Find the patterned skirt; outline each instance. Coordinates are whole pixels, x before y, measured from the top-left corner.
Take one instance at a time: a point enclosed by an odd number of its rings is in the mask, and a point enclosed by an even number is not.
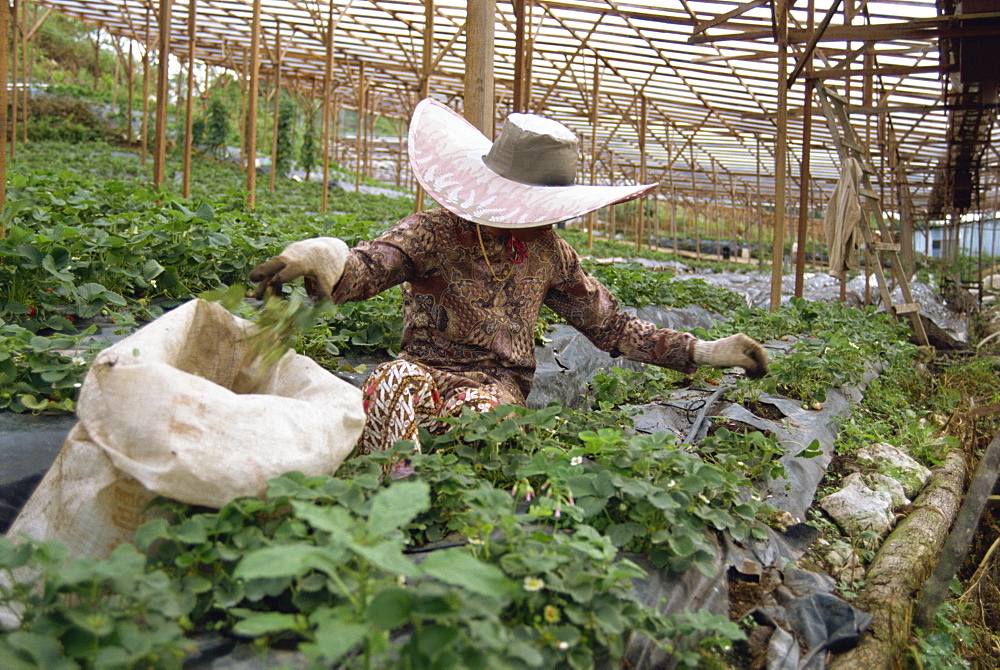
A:
[[[407,440],[413,442],[416,451],[420,451],[418,431],[421,427],[433,434],[443,434],[449,427],[440,418],[460,415],[464,407],[479,412],[485,412],[500,404],[516,402],[509,392],[498,385],[474,386],[461,386],[453,389],[442,397],[431,369],[418,363],[399,359],[378,365],[364,383],[363,398],[366,421],[358,446],[358,454],[365,454],[390,448],[397,442]]]

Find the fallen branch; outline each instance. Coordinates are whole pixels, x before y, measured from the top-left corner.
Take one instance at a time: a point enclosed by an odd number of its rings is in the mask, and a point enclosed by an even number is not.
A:
[[[918,627],[926,629],[933,623],[936,612],[946,597],[949,584],[966,557],[980,520],[982,513],[1000,470],[1000,434],[996,434],[976,469],[976,473],[967,491],[953,528],[942,551],[941,559],[933,574],[924,584],[921,595],[914,612],[914,622]]]
[[[914,509],[886,539],[868,570],[865,589],[860,604],[867,607],[874,618],[871,626],[855,648],[831,658],[830,670],[873,670],[890,667],[908,641],[911,631],[911,608],[922,583],[933,570],[950,526],[958,511],[962,498],[966,468],[963,453],[953,449],[946,457],[944,463],[933,471],[927,485],[914,502]]]

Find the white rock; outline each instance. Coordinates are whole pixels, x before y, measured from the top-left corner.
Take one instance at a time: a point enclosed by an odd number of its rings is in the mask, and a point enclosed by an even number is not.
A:
[[[820,507],[830,515],[845,534],[850,537],[866,531],[873,531],[882,536],[889,528],[892,521],[892,498],[890,494],[873,490],[866,485],[859,473],[853,473],[842,480],[843,488],[819,501]]]
[[[861,475],[864,482],[870,489],[890,494],[893,507],[910,504],[911,500],[907,497],[902,483],[896,479],[882,473],[876,472]]]
[[[859,450],[857,456],[858,460],[870,462],[876,466],[877,471],[899,481],[903,486],[905,495],[912,500],[925,485],[930,475],[930,470],[915,460],[903,451],[892,445],[880,442]]]

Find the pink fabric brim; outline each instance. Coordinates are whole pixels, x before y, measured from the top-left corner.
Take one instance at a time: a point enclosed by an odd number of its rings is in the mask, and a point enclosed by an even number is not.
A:
[[[525,228],[546,225],[574,218],[609,205],[634,199],[652,190],[657,184],[621,186],[595,186],[578,184],[570,186],[541,186],[527,185],[501,177],[486,166],[482,158],[491,148],[492,142],[459,114],[440,102],[426,98],[418,104],[411,119],[408,137],[409,161],[418,181],[428,194],[446,209],[467,220],[486,225],[505,228]]]

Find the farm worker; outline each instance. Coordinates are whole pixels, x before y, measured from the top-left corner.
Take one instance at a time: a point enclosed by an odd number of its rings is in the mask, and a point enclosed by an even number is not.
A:
[[[323,237],[298,241],[250,272],[258,300],[270,291],[280,295],[282,284],[303,276],[308,294],[317,299],[326,298],[337,304],[365,300],[397,284],[402,287],[404,323],[400,353],[396,360],[376,366],[362,386],[367,422],[359,442],[360,454],[388,448],[399,440],[417,441],[418,427],[443,431],[439,417],[459,414],[464,406],[482,412],[500,404],[525,404],[535,371],[534,327],[542,305],[547,305],[602,350],[629,359],[690,373],[703,364],[717,368],[742,367],[754,379],[767,373],[767,356],[760,344],[741,333],[715,341],[701,341],[690,334],[656,326],[620,311],[618,302],[602,284],[584,270],[574,249],[553,230],[552,225],[615,203],[631,201],[657,185],[599,186],[576,184],[577,139],[569,129],[554,120],[531,114],[510,114],[493,143],[462,117],[442,104],[427,98],[415,107],[408,134],[409,161],[419,183],[442,207],[409,215],[379,237],[350,249],[339,238]]]

